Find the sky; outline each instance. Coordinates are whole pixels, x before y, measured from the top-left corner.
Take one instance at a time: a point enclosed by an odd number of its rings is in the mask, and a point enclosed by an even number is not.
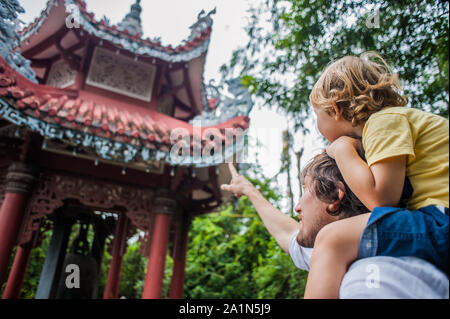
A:
[[[141,0],[141,18],[144,37],[161,37],[162,44],[176,46],[189,36],[190,31],[189,26],[196,22],[198,13],[203,10],[207,13],[216,7],[216,14],[212,16],[213,22],[211,39],[205,65],[204,78],[206,84],[213,78],[217,84],[221,81],[220,66],[229,62],[231,58],[233,50],[244,46],[248,41],[248,37],[244,29],[248,22],[247,11],[251,6],[258,6],[264,0]],[[249,139],[254,142],[257,138],[262,145],[256,149],[253,147],[249,148],[249,158],[252,162],[257,154],[265,176],[272,177],[280,170],[281,163],[280,159],[282,147],[282,131],[286,129],[288,125],[283,115],[262,106],[257,101],[250,114],[250,120]],[[129,11],[135,0],[123,0],[119,1],[103,0],[86,0],[88,11],[93,12],[98,20],[106,16],[112,25],[120,22]],[[315,121],[311,114],[306,124],[312,133],[304,137],[300,132],[294,135],[294,151],[299,150],[303,144],[304,150],[301,164],[303,168],[309,160],[323,149],[324,145],[315,126]],[[45,7],[47,0],[18,0],[26,11],[18,17],[26,24],[30,23]],[[299,189],[294,152],[292,152],[292,160],[293,166],[291,171],[294,200],[298,200]],[[282,191],[286,189],[286,176],[281,175],[277,181]]]

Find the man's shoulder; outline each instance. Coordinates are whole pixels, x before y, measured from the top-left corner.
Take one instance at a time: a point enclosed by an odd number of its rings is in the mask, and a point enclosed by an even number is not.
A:
[[[309,271],[310,264],[310,260],[312,253],[313,248],[308,248],[300,246],[297,241],[296,239],[298,232],[299,231],[295,231],[291,236],[289,244],[289,254],[295,266],[303,270]]]
[[[445,298],[449,298],[449,284],[448,277],[433,265],[421,259],[413,257],[403,257],[399,258],[384,256],[376,256],[355,261],[350,267],[344,277],[341,285],[340,294],[341,298]]]

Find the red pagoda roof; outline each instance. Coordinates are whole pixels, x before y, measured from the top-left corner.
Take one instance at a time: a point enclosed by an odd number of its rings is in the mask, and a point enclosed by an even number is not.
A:
[[[193,142],[192,134],[195,128],[190,124],[152,110],[138,107],[128,104],[124,107],[124,102],[104,99],[100,101],[84,96],[82,91],[66,89],[61,89],[45,85],[33,83],[14,70],[4,59],[0,57],[0,98],[7,102],[11,110],[5,110],[6,105],[0,106],[0,115],[6,118],[11,111],[17,111],[28,120],[16,120],[17,124],[26,125],[36,130],[31,123],[33,119],[39,120],[44,124],[49,124],[62,129],[68,129],[113,141],[132,145],[133,147],[155,149],[168,152],[171,146],[170,134],[174,129],[181,128],[188,130]],[[241,130],[248,129],[248,116],[239,116],[215,126],[202,127],[202,132],[211,127],[219,129],[222,139],[222,143],[226,146],[234,141],[225,138],[225,128],[242,129],[233,131],[238,138],[242,134]],[[191,152],[193,146],[191,141]],[[12,117],[17,118],[18,114]]]
[[[115,25],[110,25],[104,20],[97,20],[94,14],[86,10],[86,2],[82,0],[49,0],[46,7],[35,20],[19,32],[22,43],[27,40],[33,35],[39,32],[44,22],[51,13],[53,8],[61,5],[61,7],[74,5],[79,9],[80,15],[80,27],[89,33],[113,43],[119,47],[130,51],[136,54],[146,55],[160,58],[166,61],[173,62],[188,61],[198,56],[207,51],[208,46],[211,33],[212,21],[209,16],[212,12],[205,16],[199,15],[198,20],[191,28],[192,30],[190,36],[183,43],[173,48],[171,45],[163,46],[159,40],[144,39],[139,33],[132,34],[126,29],[121,30]],[[22,50],[26,52],[27,44]]]

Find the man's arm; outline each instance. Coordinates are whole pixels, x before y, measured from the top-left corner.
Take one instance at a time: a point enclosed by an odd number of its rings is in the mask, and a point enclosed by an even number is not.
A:
[[[345,181],[354,193],[368,209],[373,210],[374,207],[381,206],[396,206],[400,200],[404,182],[406,169],[406,155],[397,156],[384,159],[374,164],[369,167],[365,161],[361,159],[356,150],[358,140],[345,136],[339,138],[328,147],[327,152],[330,157],[334,158]]]
[[[275,239],[282,249],[287,253],[289,253],[289,242],[292,235],[295,231],[299,229],[299,224],[295,220],[284,214],[273,206],[269,201],[267,201],[255,187],[246,194],[251,201],[269,232]]]
[[[222,189],[232,192],[237,196],[246,195],[252,203],[269,232],[275,239],[280,246],[285,252],[289,253],[289,243],[291,235],[299,228],[298,222],[287,216],[277,209],[268,201],[261,194],[246,178],[238,174],[232,163],[229,163],[229,167],[232,177],[230,184],[225,184],[221,185]]]

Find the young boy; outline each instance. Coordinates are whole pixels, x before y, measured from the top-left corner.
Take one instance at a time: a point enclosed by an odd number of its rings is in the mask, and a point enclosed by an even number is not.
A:
[[[379,55],[368,52],[359,57],[347,56],[330,65],[321,76],[311,92],[310,100],[317,118],[318,130],[331,143],[325,151],[335,159],[344,179],[352,191],[371,212],[329,224],[321,230],[317,236],[311,261],[311,266],[304,298],[337,298],[341,281],[348,267],[355,259],[379,255],[398,257],[411,256],[422,258],[432,263],[448,275],[448,255],[449,159],[449,122],[444,118],[412,108],[405,108],[408,99],[398,93],[401,87],[397,77]],[[414,190],[406,208],[397,208],[402,194],[404,182]],[[362,139],[366,162],[359,157],[357,151],[358,139]]]

